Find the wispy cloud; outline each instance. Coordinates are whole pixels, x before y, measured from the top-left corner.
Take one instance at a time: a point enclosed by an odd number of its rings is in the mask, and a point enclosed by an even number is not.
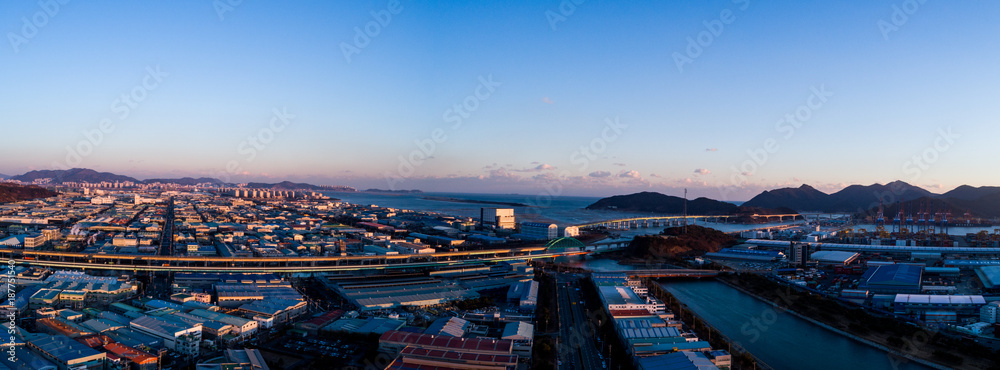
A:
[[[619,172],[617,176],[617,177],[622,178],[629,178],[640,179],[641,177],[640,173],[638,171],[632,170],[624,170],[620,172]]]
[[[719,150],[716,148],[708,148],[707,147],[706,152],[715,152]]]
[[[701,168],[699,168],[694,170],[694,173],[700,175],[706,175],[711,174],[711,171],[707,169]]]
[[[628,164],[617,162],[619,163],[613,163],[614,166],[626,167],[627,165]]]
[[[591,172],[588,176],[596,178],[606,178],[612,176],[611,172],[605,171],[594,171],[596,172]]]
[[[511,171],[520,172],[537,172],[548,171],[556,169],[557,168],[548,164],[540,164],[534,167],[521,169],[515,169]]]
[[[550,104],[554,104],[554,102],[548,97],[543,97],[542,100],[545,103]]]

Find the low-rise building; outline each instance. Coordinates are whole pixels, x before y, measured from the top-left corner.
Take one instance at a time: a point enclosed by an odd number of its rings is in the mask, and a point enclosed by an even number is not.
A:
[[[57,334],[46,337],[40,338],[27,342],[27,346],[39,353],[42,357],[56,365],[59,370],[103,370],[105,363],[107,357],[105,353],[97,351],[79,342],[64,335]]]
[[[166,347],[185,355],[196,356],[199,354],[199,347],[202,337],[202,329],[200,324],[192,325],[183,325],[177,322],[151,316],[144,316],[130,321],[130,328],[145,334],[163,339],[163,342]]]

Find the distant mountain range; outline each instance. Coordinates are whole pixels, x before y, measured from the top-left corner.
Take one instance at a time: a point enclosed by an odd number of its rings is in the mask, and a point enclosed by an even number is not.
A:
[[[333,191],[356,191],[355,188],[344,186],[336,186],[314,185],[306,183],[297,183],[286,181],[272,184],[268,183],[249,183],[244,186],[247,188],[268,189],[279,190],[307,190],[322,191],[326,190]]]
[[[67,170],[37,170],[28,172],[24,174],[11,177],[10,179],[25,182],[32,182],[39,179],[43,179],[47,178],[51,179],[51,183],[76,182],[86,182],[97,183],[105,181],[110,182],[129,182],[141,183],[143,182],[131,177],[114,174],[106,172],[98,172],[90,169],[74,168]]]
[[[642,192],[628,195],[619,195],[601,199],[585,208],[587,209],[596,210],[608,210],[679,215],[684,213],[684,199],[655,192]],[[738,216],[746,222],[754,222],[753,215],[778,214],[792,214],[797,213],[789,208],[781,207],[765,208],[742,205],[738,206],[728,202],[719,201],[703,197],[687,201],[687,214],[692,215],[725,215]]]
[[[9,175],[1,174],[0,175],[0,179],[6,179],[10,177]]]
[[[186,177],[178,179],[166,179],[162,178],[141,180],[126,176],[105,172],[100,172],[89,169],[75,168],[67,170],[39,170],[31,171],[21,175],[8,177],[10,179],[25,182],[32,182],[38,179],[51,179],[50,183],[57,184],[68,182],[86,182],[90,183],[111,182],[127,182],[151,184],[153,183],[174,184],[187,186],[208,183],[220,186],[234,186],[214,178],[196,178]],[[249,188],[283,190],[314,190],[357,191],[353,188],[345,186],[325,186],[285,181],[273,184],[263,183],[250,183],[245,186]]]
[[[937,194],[901,181],[896,181],[888,184],[852,185],[832,194],[827,194],[807,185],[803,185],[798,188],[785,188],[765,191],[743,204],[744,206],[769,208],[786,207],[799,211],[838,212],[872,215],[876,214],[881,200],[884,214],[888,220],[894,218],[900,206],[904,208],[904,213],[916,213],[922,209],[931,212],[951,213],[953,221],[968,212],[974,217],[995,218],[1000,216],[1000,187],[987,186],[975,187],[964,185],[943,194]]]

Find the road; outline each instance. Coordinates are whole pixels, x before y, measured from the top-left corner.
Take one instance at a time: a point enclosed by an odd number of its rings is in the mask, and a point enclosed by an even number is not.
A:
[[[167,204],[167,210],[164,219],[163,229],[161,234],[160,247],[158,253],[161,256],[172,256],[173,252],[174,220],[174,200],[170,198]],[[154,297],[159,298],[166,298],[172,293],[171,288],[171,272],[167,271],[153,273],[154,279],[151,283],[151,288],[148,293]]]
[[[596,323],[590,323],[585,312],[585,306],[578,288],[578,277],[574,274],[556,274],[557,298],[560,338],[559,354],[558,358],[561,362],[560,369],[572,370],[576,369],[591,370],[600,370],[605,368],[595,344]]]

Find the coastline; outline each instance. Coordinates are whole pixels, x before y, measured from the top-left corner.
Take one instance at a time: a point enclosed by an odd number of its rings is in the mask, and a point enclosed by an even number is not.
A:
[[[464,203],[481,204],[498,205],[516,207],[533,207],[533,206],[521,203],[509,202],[494,201],[490,201],[471,199],[462,199],[450,197],[430,196],[421,196],[421,199],[445,202]]]

